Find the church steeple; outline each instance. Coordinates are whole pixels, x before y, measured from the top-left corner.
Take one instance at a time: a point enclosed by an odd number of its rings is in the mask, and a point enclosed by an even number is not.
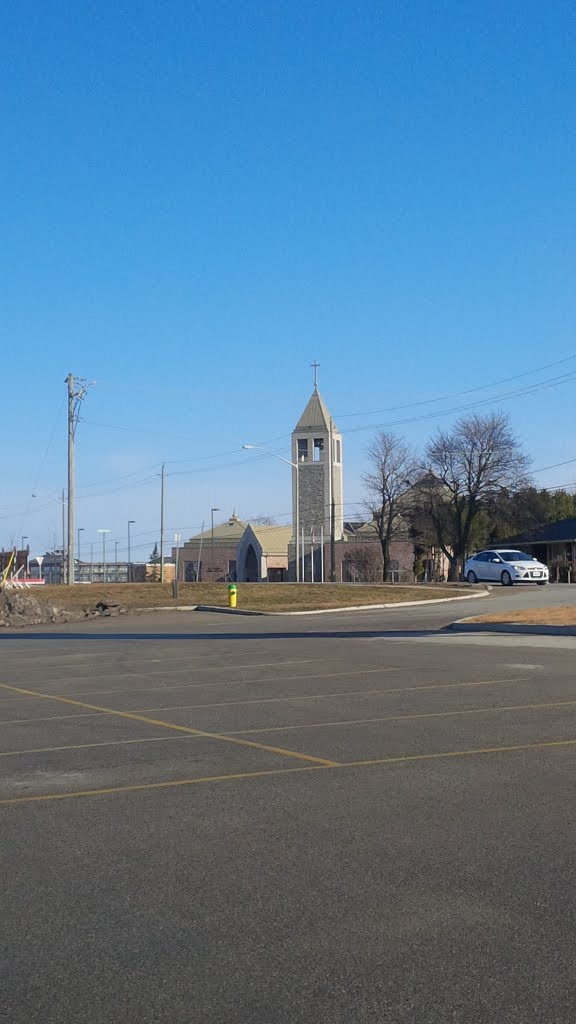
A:
[[[295,428],[296,431],[306,431],[315,429],[324,430],[330,430],[331,416],[316,386]]]
[[[327,545],[334,527],[334,540],[340,540],[343,532],[342,436],[335,424],[327,407],[318,390],[317,372],[319,364],[315,361],[312,365],[314,372],[314,390],[294,429],[292,436],[292,461],[299,466],[293,472],[293,517],[304,531],[305,539],[313,533],[319,538],[322,531]],[[295,484],[298,475],[298,488]]]

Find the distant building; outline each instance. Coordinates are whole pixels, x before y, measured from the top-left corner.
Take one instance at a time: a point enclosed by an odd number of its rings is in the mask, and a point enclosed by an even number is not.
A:
[[[9,576],[18,574],[19,578],[24,578],[28,572],[29,548],[19,550],[9,549],[8,550],[2,549],[0,552],[0,579],[9,566]]]
[[[237,578],[239,582],[283,582],[289,580],[289,547],[293,532],[291,526],[281,526],[248,524],[238,545],[237,552]]]
[[[334,575],[337,582],[382,582],[382,553],[373,523],[344,523],[342,436],[316,386],[292,434],[292,526],[263,525],[244,521],[234,514],[227,520],[203,531],[186,542],[179,550],[179,578],[188,582],[204,581],[277,582],[296,579],[296,552],[299,548],[301,580],[310,582],[330,579],[332,521],[334,534]],[[389,582],[413,582],[415,570],[414,546],[407,536],[392,544]],[[297,545],[295,531],[296,521],[299,525]]]
[[[292,470],[292,494],[293,522],[299,521],[299,527],[306,535],[314,532],[319,535],[322,531],[327,541],[331,536],[332,516],[335,540],[339,541],[343,536],[344,511],[342,457],[343,452],[342,437],[316,386],[292,434],[292,462],[298,464],[298,470]]]
[[[499,543],[495,547],[512,547],[524,550],[548,566],[550,570],[550,579],[554,582],[576,582],[576,517],[569,518],[545,525],[532,531],[517,535]]]
[[[104,585],[132,582],[151,582],[160,579],[160,564],[149,563],[88,561],[75,560],[75,583]],[[32,578],[45,580],[46,584],[60,584],[65,582],[63,575],[63,561],[61,552],[52,552],[38,558],[34,557],[29,560],[29,573]],[[173,561],[166,559],[164,563],[164,582],[172,582],[175,574],[175,566]]]
[[[191,538],[179,549],[179,579],[189,582],[219,582],[234,581],[236,577],[237,547],[248,525],[233,514],[223,523],[215,524],[213,533],[210,527]],[[171,552],[174,559],[176,552],[175,547]]]
[[[29,559],[29,573],[32,578],[40,579],[44,579],[47,584],[58,584],[63,583],[64,559],[61,551],[57,550],[52,552],[47,552],[44,556],[34,557]]]

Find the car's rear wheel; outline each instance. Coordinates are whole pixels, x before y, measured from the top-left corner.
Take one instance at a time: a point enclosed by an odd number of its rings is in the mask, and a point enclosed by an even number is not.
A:
[[[541,581],[537,581],[537,585],[540,586],[546,586],[548,582],[547,580],[543,580]]]
[[[468,583],[472,585],[477,583],[477,577],[474,571],[472,571],[472,570],[468,572],[467,577]]]
[[[506,570],[504,570],[501,575],[501,581],[502,585],[508,587],[513,585],[511,574]]]

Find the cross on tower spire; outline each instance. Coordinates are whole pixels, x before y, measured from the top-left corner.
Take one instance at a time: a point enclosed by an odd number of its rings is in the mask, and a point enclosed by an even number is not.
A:
[[[320,365],[315,359],[312,364],[310,364],[314,371],[314,389],[317,390],[318,388],[318,370]]]

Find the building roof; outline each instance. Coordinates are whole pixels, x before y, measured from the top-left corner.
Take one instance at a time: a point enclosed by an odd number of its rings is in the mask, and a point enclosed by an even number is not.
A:
[[[332,418],[324,402],[317,389],[315,389],[296,426],[295,430],[308,431],[316,429],[323,431],[329,431]],[[332,420],[332,427],[336,430],[335,426]]]
[[[569,517],[569,518],[545,525],[534,530],[509,538],[505,541],[498,543],[499,548],[506,543],[517,545],[524,544],[576,542],[576,517]]]
[[[247,523],[241,520],[233,513],[225,523],[214,524],[214,543],[222,545],[227,544],[236,545],[241,538],[246,528]],[[203,543],[212,541],[212,531],[210,525],[208,529],[194,536],[187,541],[185,546],[198,544],[202,540]]]
[[[378,531],[375,523],[372,519],[371,521],[348,521],[344,523],[344,535],[350,539],[357,537],[374,539],[378,539]]]
[[[291,526],[261,526],[253,524],[248,525],[261,546],[263,555],[286,555],[293,535],[293,531]]]
[[[378,532],[376,524],[373,519],[372,521],[365,522],[360,526],[359,526],[355,532],[363,536],[369,536],[374,538],[378,538]]]

